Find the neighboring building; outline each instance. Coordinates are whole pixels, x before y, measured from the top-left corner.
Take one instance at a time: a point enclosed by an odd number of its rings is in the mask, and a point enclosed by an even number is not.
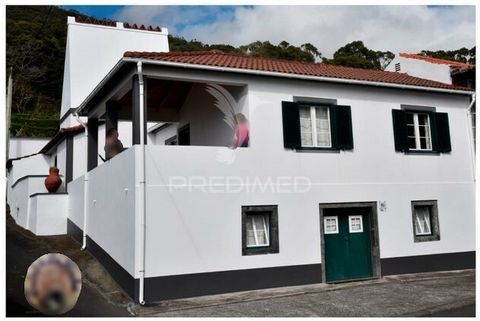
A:
[[[394,274],[475,268],[475,207],[474,156],[467,123],[467,111],[473,91],[465,88],[399,73],[241,56],[219,52],[161,52],[157,49],[142,48],[119,26],[89,25],[69,20],[69,44],[79,41],[71,30],[82,30],[82,41],[87,42],[106,30],[115,33],[119,51],[97,50],[111,45],[109,38],[97,39],[95,47],[82,45],[85,56],[68,50],[65,74],[70,74],[69,94],[61,113],[68,118],[61,138],[54,138],[42,151],[46,153],[14,162],[10,171],[9,201],[16,222],[38,234],[68,233],[99,259],[119,285],[136,301],[141,302],[272,287],[373,278]],[[33,175],[46,172],[55,156],[65,164],[64,173],[69,173],[63,194],[34,194],[42,187]],[[111,128],[118,128],[126,150],[104,163],[105,133]],[[249,122],[249,143],[240,148],[229,149],[235,132],[232,119],[241,113]],[[90,83],[88,73],[78,77],[68,69],[78,63],[85,71],[94,70],[96,86]],[[104,77],[97,76],[97,60],[82,61],[94,49]],[[88,126],[85,133],[73,115],[74,110]],[[76,78],[80,77],[89,85],[83,88]],[[72,105],[78,86],[82,91]],[[117,57],[110,60],[97,52]],[[159,41],[167,37],[163,34],[157,34]],[[107,69],[102,63],[108,59],[110,65]]]

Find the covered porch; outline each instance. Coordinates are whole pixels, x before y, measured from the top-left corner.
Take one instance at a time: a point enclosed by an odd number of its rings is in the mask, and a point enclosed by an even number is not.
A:
[[[238,114],[248,120],[248,107],[247,98],[248,88],[246,84],[218,81],[211,77],[165,73],[165,68],[144,65],[143,70],[125,66],[99,88],[81,108],[81,114],[88,117],[88,159],[87,170],[90,171],[110,158],[105,152],[106,137],[111,129],[116,129],[120,140],[124,148],[129,148],[134,145],[167,145],[231,147],[235,145],[236,129]],[[248,143],[243,147],[248,147]]]

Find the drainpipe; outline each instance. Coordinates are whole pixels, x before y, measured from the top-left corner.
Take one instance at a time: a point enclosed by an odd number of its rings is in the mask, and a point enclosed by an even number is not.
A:
[[[140,60],[137,64],[137,72],[139,80],[139,113],[140,135],[140,153],[139,180],[139,207],[138,207],[140,218],[140,229],[139,233],[140,243],[139,274],[140,278],[139,283],[139,302],[141,305],[145,305],[144,294],[145,263],[145,241],[146,227],[145,223],[146,219],[146,207],[145,200],[146,202],[145,183],[145,146],[144,135],[145,137],[144,128],[145,117],[144,110],[144,86],[142,66],[142,62]]]
[[[475,144],[474,139],[473,139],[475,134],[474,131],[472,124],[472,115],[471,111],[476,101],[476,96],[474,92],[472,95],[471,102],[468,108],[467,109],[467,116],[469,124],[469,133],[471,145],[471,152],[472,164],[474,175],[474,181],[475,179]]]
[[[81,249],[82,251],[86,249],[87,241],[86,243],[87,233],[87,217],[88,209],[87,211],[88,203],[88,168],[84,176],[84,200],[83,205],[84,209],[83,218],[83,228],[82,245]],[[84,128],[84,132],[87,143],[88,145],[88,133],[87,124],[84,123],[80,118],[77,111],[76,110],[73,114],[79,124],[80,123]],[[87,154],[87,164],[88,162],[88,152]]]

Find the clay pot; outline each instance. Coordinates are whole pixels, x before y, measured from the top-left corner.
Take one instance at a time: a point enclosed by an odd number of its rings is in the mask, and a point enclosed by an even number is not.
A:
[[[60,179],[59,174],[59,169],[55,167],[51,167],[49,170],[49,174],[45,180],[45,186],[49,193],[55,193],[61,185],[62,183],[61,177]]]

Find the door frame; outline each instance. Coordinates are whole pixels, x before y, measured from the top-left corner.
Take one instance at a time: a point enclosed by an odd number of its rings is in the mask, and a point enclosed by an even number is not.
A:
[[[372,268],[372,278],[381,278],[381,269],[379,245],[378,223],[377,214],[377,202],[354,202],[332,203],[319,203],[320,221],[321,251],[321,269],[323,283],[327,283],[326,278],[325,250],[324,217],[324,210],[327,209],[356,208],[369,208],[368,216],[369,220],[369,228]]]

